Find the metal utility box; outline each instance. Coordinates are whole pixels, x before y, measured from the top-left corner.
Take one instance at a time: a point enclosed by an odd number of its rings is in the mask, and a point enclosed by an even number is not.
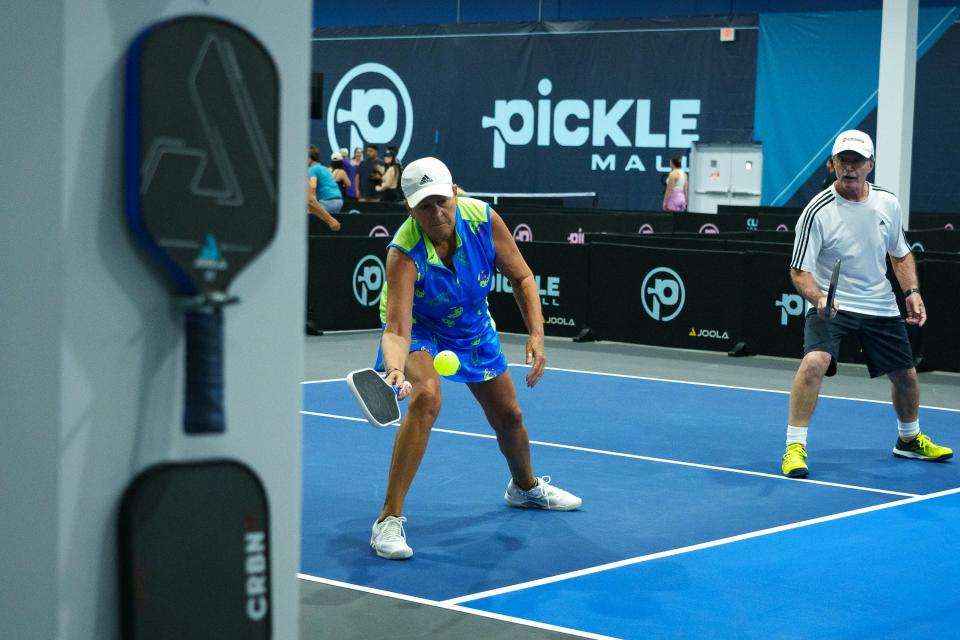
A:
[[[716,213],[718,204],[729,205],[759,206],[761,202],[763,155],[762,144],[707,143],[695,143],[691,151],[689,160],[690,176],[688,211],[700,213]]]

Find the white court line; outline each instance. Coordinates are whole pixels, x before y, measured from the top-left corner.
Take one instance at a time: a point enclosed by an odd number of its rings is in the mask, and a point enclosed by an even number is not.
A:
[[[924,501],[953,494],[960,493],[960,487],[935,493],[839,513],[725,538],[671,550],[655,553],[535,580],[446,600],[445,604],[459,604],[467,601],[494,596],[567,580],[579,577],[662,558],[679,555],[740,541],[764,536],[813,525],[913,503]]]
[[[559,626],[463,607],[453,604],[363,586],[305,574],[299,573],[296,576],[302,580],[324,584],[387,597],[471,615],[562,633],[595,640],[620,640],[611,636],[606,636]]]
[[[784,481],[798,482],[838,488],[906,497],[918,497],[916,494],[816,480],[796,478],[791,478],[781,475],[668,459],[612,451],[592,448],[533,440],[530,440],[530,444],[596,454],[661,463],[754,476]],[[492,434],[485,434],[440,428],[435,427],[431,431],[470,437],[495,440],[496,436]],[[361,422],[367,422],[366,419],[318,412],[304,411],[300,414]]]
[[[741,390],[789,395],[789,391],[710,383],[643,376],[572,369],[553,367],[548,367],[546,371],[556,371],[632,379],[688,385]],[[818,398],[824,398],[880,404],[891,405],[890,401],[868,399],[821,394]],[[925,405],[920,405],[921,408],[953,412],[960,412],[960,409]],[[524,363],[510,363],[510,366],[529,368],[531,366]]]
[[[323,379],[315,380],[302,381],[300,385],[317,384],[332,382],[346,381],[346,380],[345,376],[340,378]]]
[[[789,395],[789,391],[720,384],[644,376],[602,372],[554,367],[548,367],[546,371],[559,371],[563,372],[641,380],[718,388],[750,391]],[[893,404],[889,401],[868,399],[822,394],[818,397],[841,400],[888,405]],[[920,408],[960,413],[960,409],[927,405],[920,405]],[[342,381],[346,378],[327,379],[301,382],[301,385]],[[527,368],[531,366],[524,363],[509,363],[509,366]]]
[[[301,410],[300,414],[306,415],[324,417],[352,421],[367,423],[368,421],[364,418],[360,418],[327,413],[319,412],[314,412],[303,410]]]

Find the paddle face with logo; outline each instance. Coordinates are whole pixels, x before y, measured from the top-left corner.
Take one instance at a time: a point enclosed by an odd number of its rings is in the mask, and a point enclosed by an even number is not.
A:
[[[233,278],[271,243],[277,227],[277,161],[279,110],[279,86],[277,70],[267,50],[251,35],[233,24],[206,17],[184,17],[160,23],[144,31],[131,46],[127,57],[125,100],[126,217],[134,234],[170,275],[187,309],[187,374],[184,425],[187,433],[214,433],[225,431],[222,392],[222,306],[233,301],[226,293]]]

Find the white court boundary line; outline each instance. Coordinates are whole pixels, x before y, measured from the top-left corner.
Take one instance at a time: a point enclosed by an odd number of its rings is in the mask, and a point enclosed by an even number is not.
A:
[[[800,478],[790,478],[782,475],[675,460],[578,446],[534,440],[530,440],[530,444],[574,451],[660,463],[753,476],[783,481],[790,481],[838,488],[905,497],[917,497],[917,494],[846,484]],[[471,432],[434,427],[431,432],[436,432],[477,438],[495,440],[496,436],[492,434],[482,434]],[[302,410],[300,414],[366,423],[367,419],[319,412],[313,412]]]
[[[396,599],[434,607],[466,614],[493,619],[546,630],[558,632],[594,640],[619,640],[616,638],[530,620],[464,607],[444,601],[437,601],[359,585],[343,582],[302,573],[298,573],[297,577],[302,580],[324,584]]]
[[[768,389],[711,383],[642,376],[627,374],[622,374],[553,367],[548,367],[546,371],[558,371],[591,375],[614,377],[699,386],[750,391],[789,395],[789,391],[782,390]],[[821,394],[818,398],[823,398],[888,405],[892,405],[892,401],[878,400]],[[924,405],[920,405],[921,408],[954,412],[960,412],[960,409]],[[513,363],[508,366],[528,368],[532,366],[524,363]]]
[[[458,604],[468,601],[504,594],[562,581],[667,557],[674,556],[786,531],[873,512],[960,493],[960,487],[949,490],[839,513],[766,529],[666,551],[655,553],[575,571],[495,589],[444,600],[445,604]]]
[[[558,371],[572,373],[660,382],[709,387],[789,395],[789,391],[749,387],[702,382],[634,375],[591,371],[554,367],[548,367],[546,371]],[[878,400],[822,394],[818,397],[831,399],[880,404],[891,406],[892,401]],[[921,409],[926,409],[960,413],[960,409],[927,405],[920,405]],[[330,382],[345,381],[344,377],[300,382],[302,385],[326,383]],[[528,368],[532,366],[524,363],[509,363],[508,366]]]

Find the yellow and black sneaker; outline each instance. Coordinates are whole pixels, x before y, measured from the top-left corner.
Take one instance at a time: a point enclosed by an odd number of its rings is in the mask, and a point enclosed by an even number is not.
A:
[[[785,476],[795,478],[800,478],[808,476],[808,467],[805,461],[807,455],[804,445],[798,443],[794,443],[787,446],[786,452],[783,457],[782,467],[782,471]]]
[[[937,445],[931,441],[930,437],[922,433],[918,433],[916,437],[909,442],[903,442],[898,436],[896,444],[892,451],[894,455],[898,457],[916,459],[930,461],[944,461],[949,459],[953,456],[953,452],[950,448]]]

